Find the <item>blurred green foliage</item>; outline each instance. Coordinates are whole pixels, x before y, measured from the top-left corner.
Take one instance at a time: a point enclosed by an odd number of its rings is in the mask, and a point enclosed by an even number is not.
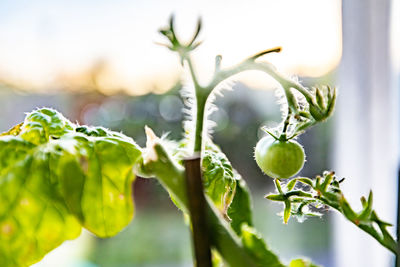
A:
[[[117,236],[107,239],[98,239],[94,248],[88,259],[102,267],[125,266],[185,266],[190,266],[192,260],[191,253],[191,246],[189,229],[187,228],[181,215],[177,210],[153,208],[153,210],[149,206],[147,210],[139,211],[136,217],[126,229]]]

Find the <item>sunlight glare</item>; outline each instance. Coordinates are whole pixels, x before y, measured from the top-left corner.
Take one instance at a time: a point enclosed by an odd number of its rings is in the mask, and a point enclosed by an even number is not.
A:
[[[77,87],[82,86],[82,75],[91,72],[98,61],[104,61],[106,66],[96,86],[105,93],[113,93],[121,89],[136,96],[150,91],[163,92],[173,86],[182,73],[177,56],[155,43],[165,41],[156,33],[160,26],[166,25],[169,15],[174,12],[178,30],[184,38],[190,36],[198,17],[203,17],[203,32],[200,37],[205,41],[194,54],[197,69],[202,80],[206,81],[210,77],[216,54],[223,55],[223,66],[232,65],[259,51],[280,45],[283,51],[276,55],[267,55],[262,59],[272,62],[284,73],[305,76],[321,76],[333,70],[341,59],[341,6],[339,0],[306,0],[302,1],[288,0],[279,1],[267,0],[258,0],[249,2],[237,1],[171,1],[151,0],[139,3],[120,0],[111,2],[107,1],[71,1],[66,5],[67,1],[42,1],[28,2],[25,6],[9,0],[0,2],[0,9],[7,14],[0,19],[0,81],[10,81],[33,90],[45,90]],[[264,81],[259,75],[246,74],[241,79],[257,87],[258,81]]]

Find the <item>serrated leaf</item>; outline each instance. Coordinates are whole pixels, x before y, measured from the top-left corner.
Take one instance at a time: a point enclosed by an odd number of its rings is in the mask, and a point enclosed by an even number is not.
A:
[[[232,202],[228,209],[228,215],[231,220],[230,224],[234,231],[240,236],[241,234],[241,225],[244,224],[251,226],[253,225],[252,218],[252,210],[251,197],[245,181],[241,178],[239,174],[235,172],[237,178],[236,183],[237,183],[236,188],[235,194]]]
[[[234,172],[231,165],[229,161],[223,152],[213,143],[209,142],[206,147],[202,160],[203,180],[204,184],[205,192],[211,199],[216,207],[223,213],[226,214],[228,208],[232,201],[234,194],[236,186],[236,181],[234,177]]]
[[[242,224],[241,231],[242,234],[241,237],[244,248],[251,254],[257,265],[257,266],[262,267],[268,266],[269,267],[285,267],[279,260],[277,256],[271,251],[267,247],[264,241],[261,236],[257,233],[255,229],[245,224]]]
[[[66,119],[57,111],[50,109],[39,109],[28,114],[23,124],[0,136],[0,204],[0,266],[28,266],[38,261],[48,252],[66,240],[75,238],[80,234],[81,225],[101,237],[116,235],[131,220],[133,213],[133,205],[131,193],[131,183],[133,179],[132,167],[141,155],[141,151],[131,138],[100,127],[96,128],[77,126]]]

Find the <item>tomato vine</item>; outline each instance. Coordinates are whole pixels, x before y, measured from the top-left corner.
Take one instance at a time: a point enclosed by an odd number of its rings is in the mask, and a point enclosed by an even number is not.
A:
[[[249,57],[237,65],[227,68],[221,68],[221,56],[216,57],[213,77],[206,86],[200,84],[190,55],[201,43],[198,39],[202,26],[200,19],[190,42],[182,43],[175,33],[173,16],[168,25],[159,32],[168,39],[167,47],[178,54],[181,63],[189,68],[194,88],[194,92],[185,92],[185,96],[191,98],[194,106],[189,107],[193,121],[184,140],[175,143],[158,137],[151,129],[146,127],[147,144],[144,148],[137,145],[133,139],[122,134],[100,127],[81,126],[71,122],[58,112],[48,108],[34,110],[26,116],[25,120],[0,136],[0,265],[5,266],[28,266],[40,260],[43,256],[66,240],[76,238],[83,227],[100,237],[109,237],[115,235],[129,223],[134,214],[131,185],[136,177],[157,179],[170,195],[171,199],[183,213],[189,214],[189,197],[185,185],[185,167],[183,163],[188,156],[200,154],[199,167],[202,171],[205,200],[205,219],[208,223],[209,237],[214,256],[231,266],[265,266],[280,267],[287,266],[268,247],[253,225],[250,193],[244,180],[231,164],[226,156],[207,134],[207,105],[212,101],[217,85],[243,71],[261,71],[278,81],[283,89],[286,113],[280,126],[275,129],[264,129],[278,140],[267,137],[276,143],[277,152],[271,151],[273,144],[266,147],[266,155],[271,152],[273,157],[264,162],[263,150],[256,148],[256,159],[262,169],[274,178],[288,178],[295,175],[303,165],[304,153],[300,145],[293,139],[311,127],[329,118],[334,110],[336,98],[336,90],[327,86],[319,88],[306,88],[298,82],[279,73],[273,65],[259,59],[266,54],[280,52],[280,48],[269,49]],[[283,218],[286,224],[290,217],[321,216],[314,210],[322,206],[332,207],[387,248],[397,254],[397,242],[386,229],[391,225],[379,219],[372,207],[372,191],[367,199],[362,198],[363,210],[358,213],[352,209],[342,193],[334,173],[327,172],[313,180],[305,177],[296,177],[283,186],[279,179],[273,180],[278,193],[265,196],[270,200],[284,202]],[[307,260],[295,259],[288,266],[309,267],[316,266]],[[307,185],[309,189],[297,188],[299,183]],[[288,156],[280,151],[290,150]]]

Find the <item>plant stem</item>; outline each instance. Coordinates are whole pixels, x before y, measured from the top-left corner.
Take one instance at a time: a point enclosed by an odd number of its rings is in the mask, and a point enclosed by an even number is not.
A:
[[[210,228],[209,236],[211,239],[212,245],[216,248],[227,263],[233,267],[252,266],[256,266],[250,255],[245,250],[236,234],[232,231],[226,221],[218,215],[220,213],[212,206],[214,205],[207,200],[206,210],[208,223]],[[201,153],[203,145],[202,141],[205,116],[205,108],[208,97],[212,90],[216,86],[208,86],[205,88],[199,85],[193,65],[191,61],[190,57],[185,57],[189,67],[195,89],[196,103],[197,111],[196,115],[195,136],[194,153]]]
[[[329,201],[323,197],[319,197],[318,199],[324,204],[332,208],[333,208],[343,215],[350,221],[359,228],[370,235],[375,239],[383,246],[392,251],[395,255],[399,255],[398,254],[397,248],[398,246],[397,242],[392,239],[390,235],[388,237],[387,234],[386,229],[380,227],[380,223],[376,220],[372,220],[368,223],[361,223],[346,217],[340,205],[336,203],[331,203],[333,202]],[[379,227],[382,233],[378,233],[377,231],[372,224],[372,223],[376,223]],[[347,200],[343,200],[341,201],[345,201]]]
[[[211,244],[215,247],[230,267],[256,267],[256,264],[249,253],[243,246],[239,238],[231,229],[230,225],[220,216],[218,211],[206,196],[207,203],[206,208],[208,226],[210,230],[208,234],[211,240]],[[198,82],[190,57],[185,57],[185,59],[188,63],[195,89],[196,103],[197,111],[196,115],[195,136],[194,153],[201,153],[203,146],[203,136],[205,117],[205,109],[208,97],[212,91],[219,83],[211,82],[207,87],[202,87]],[[219,60],[217,57],[216,72],[219,72]],[[172,190],[167,188],[168,192]]]
[[[196,74],[192,61],[189,55],[185,55],[184,59],[185,59],[188,64],[191,76],[194,86],[195,90],[196,112],[195,135],[194,149],[194,153],[199,152],[201,153],[202,147],[203,128],[204,124],[205,114],[205,108],[208,97],[211,91],[207,88],[202,87],[199,83]]]
[[[195,266],[200,267],[211,267],[212,265],[209,235],[209,228],[207,220],[205,207],[206,205],[206,201],[204,195],[201,174],[201,161],[199,153],[190,158],[185,158],[184,163],[186,175],[186,188],[190,218],[192,227],[192,233],[196,262]]]
[[[210,233],[209,234],[211,245],[215,247],[230,267],[255,267],[257,266],[252,257],[244,248],[239,238],[230,228],[227,222],[219,215],[219,211],[216,210],[206,197],[206,215],[209,226]],[[157,159],[143,164],[141,172],[145,172],[147,176],[151,175],[156,177],[163,187],[168,191],[179,208],[186,212],[188,211],[188,201],[185,188],[185,169],[174,161],[169,155],[163,146],[155,141],[152,145]]]
[[[185,55],[184,58],[188,64],[191,76],[192,79],[195,86],[196,87],[200,87],[199,83],[198,82],[197,78],[192,61],[189,55]]]
[[[205,111],[205,106],[210,93],[223,81],[236,74],[249,70],[258,70],[266,73],[280,83],[284,90],[287,98],[290,109],[296,110],[295,103],[291,102],[292,95],[291,88],[293,88],[300,92],[305,98],[308,103],[315,104],[315,100],[311,93],[304,87],[300,84],[285,77],[276,70],[274,66],[269,63],[263,62],[254,62],[259,56],[258,54],[252,57],[251,57],[239,64],[230,68],[224,69],[220,69],[220,57],[217,57],[216,62],[216,66],[214,76],[207,86],[204,87],[199,84],[190,56],[185,54],[184,58],[188,64],[191,76],[194,84],[195,90],[197,109],[195,131],[195,141],[194,152],[201,152],[202,148],[202,138],[204,129]],[[268,51],[259,53],[261,54],[280,51],[280,48],[276,48]]]
[[[210,83],[211,84],[207,87],[214,88],[220,83],[226,79],[234,75],[244,71],[251,70],[257,70],[262,71],[268,74],[277,81],[279,82],[286,92],[289,88],[294,88],[300,92],[305,98],[309,102],[315,102],[312,96],[307,90],[307,89],[300,84],[285,77],[279,73],[277,71],[271,64],[263,62],[256,62],[250,58],[235,66],[225,70],[220,70],[219,72],[215,73],[214,77]]]
[[[286,97],[288,101],[289,111],[287,120],[285,120],[284,133],[289,123],[289,116],[291,110],[295,111],[297,108],[292,100],[293,96],[289,88],[294,88],[303,94],[308,103],[314,103],[314,99],[307,89],[297,83],[286,78],[279,74],[271,64],[254,62],[259,56],[254,56],[235,66],[229,69],[223,70],[220,69],[220,58],[216,58],[216,66],[214,76],[210,83],[205,88],[199,84],[190,56],[186,54],[183,58],[188,64],[191,76],[195,87],[196,107],[195,141],[194,144],[194,153],[201,153],[203,146],[203,136],[205,117],[206,112],[205,107],[210,93],[215,89],[218,84],[234,75],[247,70],[259,70],[266,73],[279,82],[285,91]],[[210,226],[210,231],[209,235],[212,243],[229,265],[233,267],[238,266],[254,266],[254,262],[244,248],[235,233],[230,230],[230,226],[222,219],[218,215],[218,211],[215,211],[212,204],[208,203],[207,208],[207,219]],[[187,210],[187,202],[183,201],[185,207]],[[172,190],[167,186],[168,192]],[[160,181],[166,185],[168,183]]]
[[[283,140],[280,141],[286,141],[287,139],[287,130],[290,123],[291,111],[290,107],[288,107],[288,113],[284,121],[282,132],[280,138],[279,136],[280,140],[283,136]]]
[[[201,87],[197,88],[196,87],[196,106],[197,104],[196,116],[195,135],[194,152],[201,152],[202,150],[202,143],[203,131],[205,116],[205,108],[207,97],[203,97],[201,93],[197,93],[198,92],[203,89]]]

